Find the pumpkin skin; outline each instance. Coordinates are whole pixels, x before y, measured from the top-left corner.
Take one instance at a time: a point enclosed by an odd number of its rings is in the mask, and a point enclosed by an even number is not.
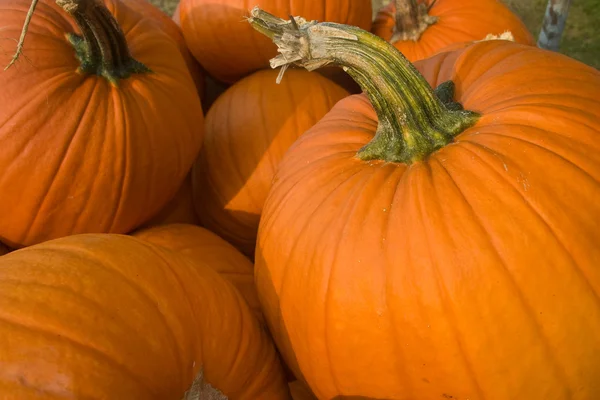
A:
[[[371,28],[372,9],[370,0],[337,0],[286,2],[281,2],[270,0],[256,0],[250,6],[246,0],[182,0],[179,4],[179,15],[175,19],[180,25],[189,49],[209,75],[223,82],[232,83],[257,70],[269,67],[269,59],[276,55],[276,49],[269,40],[253,30],[244,20],[252,6],[259,6],[280,17],[287,18],[291,15],[301,15],[308,19],[324,20],[357,26],[367,30]]]
[[[0,141],[5,144],[0,151],[0,168],[3,172],[0,181],[0,239],[12,247],[27,246],[54,238],[85,232],[125,233],[141,225],[162,209],[178,190],[200,149],[203,132],[203,117],[200,100],[178,46],[173,39],[161,30],[153,29],[154,22],[118,1],[106,0],[105,4],[121,25],[133,56],[151,69],[152,73],[132,75],[114,87],[104,77],[77,73],[79,65],[72,46],[64,35],[76,31],[74,21],[51,0],[42,0],[38,5],[30,25],[23,56],[16,65],[0,74]],[[0,22],[6,39],[0,43],[6,51],[0,53],[0,63],[7,65],[14,48],[14,38],[19,36],[30,0],[18,0],[0,3]]]
[[[148,17],[158,24],[161,29],[175,40],[184,59],[197,88],[199,94],[203,101],[205,97],[205,90],[204,73],[200,65],[192,55],[187,47],[186,43],[180,28],[177,23],[166,14],[147,0],[128,0],[123,3],[141,13],[144,18]]]
[[[499,35],[506,31],[510,31],[513,35],[516,42],[529,45],[535,45],[535,40],[521,20],[508,7],[498,0],[437,0],[427,14],[438,17],[437,22],[429,26],[417,41],[407,40],[396,41],[393,45],[398,49],[411,61],[421,60],[433,55],[445,47],[455,43],[469,42],[483,39],[489,34]],[[378,12],[373,23],[371,32],[388,41],[392,39],[395,22],[396,5],[393,1]],[[431,4],[432,0],[423,0],[426,4]]]
[[[202,227],[186,224],[170,224],[137,231],[132,236],[185,255],[204,266],[209,266],[234,285],[244,298],[258,319],[262,321],[263,317],[254,282],[254,270],[253,265],[249,260],[230,244],[212,232]]]
[[[433,87],[452,78],[456,85],[455,100],[483,115],[477,124],[455,137],[455,142],[411,165],[358,160],[356,152],[373,138],[377,124],[376,114],[364,94],[346,98],[292,146],[281,163],[261,216],[254,273],[260,300],[276,345],[297,377],[303,377],[320,400],[352,395],[386,399],[545,399],[600,399],[600,268],[600,119],[600,72],[565,56],[502,40],[477,43],[460,51],[443,53],[415,64]]]
[[[203,225],[228,241],[249,257],[253,256],[260,215],[279,161],[292,143],[302,134],[316,123],[341,99],[347,96],[348,92],[319,74],[297,69],[287,71],[285,78],[280,84],[275,83],[278,71],[270,70],[259,71],[237,82],[218,98],[206,115],[205,136],[203,148],[192,170],[194,201],[197,213]]]
[[[83,234],[55,240],[13,252],[0,258],[0,313],[3,322],[0,326],[0,364],[0,397],[5,400],[95,398],[143,399],[181,399],[202,367],[206,381],[232,399],[289,399],[288,388],[273,345],[233,286],[211,268],[200,268],[186,257],[128,236],[104,234]]]
[[[192,189],[191,172],[186,178],[173,199],[155,216],[144,225],[144,228],[149,228],[154,226],[163,225],[175,224],[177,223],[184,224],[199,225],[199,219],[194,208],[192,193]]]

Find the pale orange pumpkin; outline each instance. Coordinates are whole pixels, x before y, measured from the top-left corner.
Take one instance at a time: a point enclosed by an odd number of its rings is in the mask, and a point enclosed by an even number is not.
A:
[[[387,42],[355,27],[324,23],[310,27],[298,20],[298,30],[283,19],[276,27],[286,34],[273,36],[282,54],[273,65],[288,65],[288,59],[309,66],[329,61],[342,66],[360,83],[367,95],[347,96],[290,147],[280,164],[261,216],[254,273],[260,300],[273,337],[289,366],[322,400],[346,395],[380,399],[527,399],[584,400],[600,398],[600,101],[600,71],[563,55],[504,40],[483,41],[454,52],[445,52],[412,65]],[[297,44],[299,36],[311,43],[310,60]],[[263,21],[262,12],[254,9],[250,23]]]
[[[289,400],[289,390],[273,344],[235,288],[210,267],[198,265],[183,255],[129,236],[105,234],[83,234],[54,240],[13,252],[0,258],[0,398],[5,400],[46,399],[120,399],[179,400],[201,373],[204,390],[210,385],[232,400]]]
[[[270,188],[273,176],[283,155],[297,138],[321,119],[333,106],[336,102],[348,95],[347,91],[319,74],[300,70],[290,70],[280,85],[276,83],[277,71],[263,69],[235,83],[218,98],[206,115],[205,135],[203,148],[192,170],[194,203],[202,224],[234,245],[249,257],[253,257],[258,225],[264,201]]]

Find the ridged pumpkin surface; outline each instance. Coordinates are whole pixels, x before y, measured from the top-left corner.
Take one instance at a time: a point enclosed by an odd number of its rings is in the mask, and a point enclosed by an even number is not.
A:
[[[311,20],[338,22],[357,26],[367,30],[371,28],[372,9],[370,0],[336,0],[284,2],[269,0],[257,0],[250,3],[245,0],[181,0],[179,4],[179,15],[175,19],[181,26],[187,45],[194,56],[209,74],[219,80],[232,83],[257,70],[269,67],[269,59],[277,55],[276,48],[269,40],[253,30],[249,24],[244,21],[252,7],[259,6],[280,17],[288,19],[290,15],[301,16]]]
[[[417,41],[409,40],[401,40],[393,43],[411,62],[429,57],[445,47],[454,43],[467,42],[484,39],[488,34],[498,35],[509,30],[517,43],[535,45],[535,40],[521,20],[504,4],[498,0],[438,0],[434,2],[430,0],[422,0],[429,5],[433,4],[427,14],[438,17],[437,21],[426,29]],[[372,32],[389,42],[392,38],[394,29],[396,8],[394,0],[378,12],[372,26]]]
[[[455,100],[483,115],[476,124],[455,137],[455,141],[413,165],[360,160],[355,153],[373,138],[378,120],[365,95],[347,97],[293,145],[283,159],[263,211],[258,238],[255,271],[259,297],[278,347],[298,377],[303,377],[321,400],[347,394],[382,399],[586,400],[600,398],[600,119],[600,72],[562,55],[506,41],[481,42],[458,52],[444,53],[416,64],[433,87],[452,78],[456,85]]]
[[[186,224],[168,224],[134,232],[133,236],[151,243],[180,253],[190,257],[197,263],[212,268],[229,281],[238,289],[258,319],[262,321],[263,318],[254,283],[254,270],[253,265],[249,260],[230,244],[212,232],[202,227]]]
[[[177,43],[180,51],[184,59],[198,90],[199,95],[204,98],[205,83],[204,80],[204,73],[200,65],[192,55],[187,47],[181,30],[176,21],[163,12],[147,0],[125,0],[124,3],[131,8],[141,13],[144,18],[149,18],[158,24],[159,27],[173,38]]]
[[[104,77],[78,73],[79,61],[65,35],[77,31],[70,17],[51,0],[42,0],[38,5],[30,24],[23,56],[14,66],[0,74],[0,162],[0,239],[13,247],[24,246],[71,234],[90,232],[125,233],[139,226],[161,209],[178,190],[200,149],[203,132],[203,116],[197,92],[175,41],[161,30],[153,28],[154,23],[117,0],[106,0],[106,5],[121,25],[133,57],[151,69],[152,73],[132,75],[114,87]],[[14,38],[18,38],[30,4],[29,0],[0,2],[0,25],[2,29],[0,64],[7,65],[15,48]]]
[[[273,345],[236,290],[210,267],[201,268],[187,258],[165,249],[128,236],[103,234],[85,234],[59,239],[17,251],[0,258],[0,395],[3,400],[56,399],[133,399],[180,400],[202,367],[206,381],[232,399],[289,399],[288,388]]]
[[[318,73],[295,69],[287,72],[285,78],[280,84],[275,83],[279,71],[269,70],[259,71],[236,83],[218,98],[207,114],[203,149],[192,171],[194,203],[202,224],[233,244],[248,256],[253,257],[259,220],[264,202],[270,189],[273,176],[283,155],[296,139],[315,124],[341,99],[347,96],[348,92]]]

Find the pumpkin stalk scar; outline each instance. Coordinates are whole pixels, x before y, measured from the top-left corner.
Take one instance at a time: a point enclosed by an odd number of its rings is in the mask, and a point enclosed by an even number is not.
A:
[[[66,38],[74,47],[77,58],[80,62],[79,73],[94,74],[105,77],[114,87],[118,86],[119,80],[127,78],[133,74],[152,72],[149,68],[131,56],[124,34],[117,22],[104,5],[97,0],[56,0],[56,4],[72,17],[81,31],[80,35],[73,33],[65,34]],[[38,0],[33,0],[25,21],[15,54],[5,69],[14,64],[22,52],[25,37]]]
[[[396,11],[395,18],[396,22],[393,36],[390,43],[407,40],[418,41],[424,31],[431,25],[435,24],[438,20],[438,16],[430,16],[428,12],[435,2],[435,1],[429,6],[424,2],[420,2],[416,0],[395,0]]]
[[[255,7],[248,21],[255,29],[271,38],[278,48],[279,55],[269,61],[272,68],[298,65],[310,71],[330,64],[342,67],[360,86],[367,95],[378,116],[379,124],[374,138],[358,152],[357,156],[363,160],[381,160],[389,162],[400,162],[409,164],[419,161],[453,141],[456,135],[476,123],[480,115],[472,111],[464,110],[461,104],[454,101],[454,82],[444,82],[434,90],[410,62],[395,48],[384,40],[359,28],[335,23],[308,21],[300,17],[295,17],[295,23],[281,19]]]
[[[203,368],[202,368],[193,382],[190,388],[184,395],[183,400],[229,400],[222,392],[215,388],[204,380]]]

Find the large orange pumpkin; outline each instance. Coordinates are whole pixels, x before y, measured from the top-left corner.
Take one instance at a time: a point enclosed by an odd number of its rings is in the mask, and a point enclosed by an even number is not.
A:
[[[525,44],[534,45],[536,41],[518,16],[511,12],[509,8],[498,0],[393,0],[378,12],[372,26],[372,32],[390,42],[404,54],[409,60],[414,61],[426,58],[434,54],[443,48],[454,43],[467,42],[484,39],[488,34],[497,35],[510,30],[516,42]]]
[[[87,398],[179,400],[201,372],[204,382],[219,390],[229,399],[289,399],[289,392],[274,346],[234,287],[211,268],[200,266],[182,255],[128,236],[104,234],[84,234],[58,239],[16,251],[0,258],[0,384],[0,398],[6,400]]]
[[[258,71],[236,83],[218,98],[206,115],[204,147],[192,171],[193,178],[194,205],[203,225],[235,245],[245,254],[252,257],[256,241],[256,235],[263,204],[270,188],[272,179],[280,160],[289,147],[298,137],[321,119],[333,106],[336,102],[348,95],[347,91],[320,75],[297,69],[290,70],[280,85],[276,83],[277,71],[269,70]]]
[[[117,0],[106,0],[105,4],[121,26],[124,35],[114,27],[111,15],[101,2],[79,1],[72,15],[67,14],[51,0],[41,0],[30,23],[23,54],[15,65],[0,74],[0,168],[0,239],[12,246],[24,246],[67,235],[88,232],[125,233],[137,227],[159,211],[176,193],[198,153],[203,133],[203,116],[199,98],[177,43],[163,31],[155,28],[152,21]],[[7,65],[27,12],[30,0],[0,2],[0,25],[2,29],[0,64]],[[87,33],[85,39],[72,35],[81,29]]]
[[[179,4],[179,14],[175,18],[181,26],[187,45],[194,56],[210,75],[221,81],[232,83],[255,71],[269,66],[269,61],[276,53],[271,43],[257,32],[253,31],[244,20],[248,15],[249,9],[255,5],[270,9],[277,16],[286,18],[290,15],[302,15],[306,18],[331,21],[356,25],[364,29],[370,29],[371,25],[372,12],[370,0],[335,0],[284,2],[269,0],[254,0],[251,5],[245,0],[181,0]]]
[[[331,61],[345,66],[368,94],[344,98],[317,124],[298,139],[283,158],[263,210],[257,245],[255,272],[260,301],[279,349],[297,377],[305,379],[320,400],[349,395],[386,399],[600,399],[600,173],[600,72],[563,55],[504,40],[481,42],[455,52],[446,52],[416,64],[423,77],[389,43],[358,29],[334,24],[300,24],[299,32],[281,22],[285,35],[274,38],[283,55],[275,60],[275,66],[299,55],[295,44],[299,37],[311,44],[312,60],[299,59],[299,65]],[[254,10],[251,22],[263,19],[260,10]]]
[[[263,319],[254,283],[254,272],[253,265],[249,260],[230,244],[215,234],[202,227],[186,224],[169,224],[141,230],[134,233],[132,235],[155,245],[161,246],[188,256],[201,265],[206,265],[214,269],[233,284],[242,295],[259,320]]]
[[[174,20],[147,0],[127,0],[123,2],[128,6],[141,13],[143,18],[149,18],[158,24],[158,26],[173,38],[177,42],[179,49],[194,80],[200,96],[204,101],[205,92],[204,72],[197,61],[192,55],[187,47],[186,43],[180,28]]]

